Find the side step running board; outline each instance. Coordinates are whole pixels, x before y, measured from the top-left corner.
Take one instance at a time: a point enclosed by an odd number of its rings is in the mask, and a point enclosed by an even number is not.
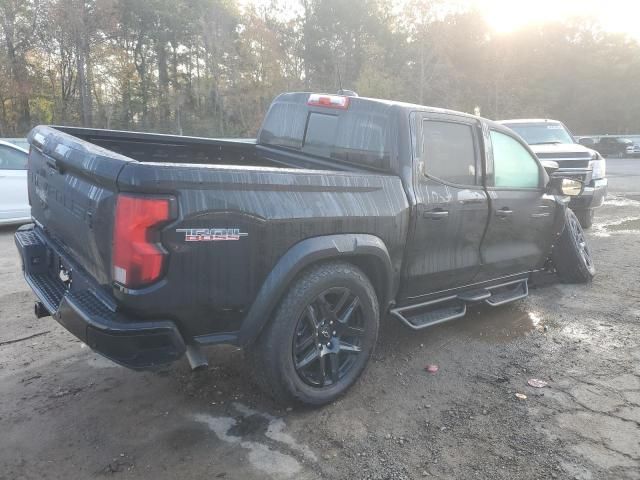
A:
[[[492,295],[484,301],[491,306],[498,306],[517,300],[524,298],[528,296],[528,281],[526,280],[516,282],[512,282],[488,288]]]
[[[469,291],[447,297],[412,305],[392,309],[390,313],[414,330],[419,330],[465,316],[467,305],[484,301],[489,305],[495,307],[526,297],[528,293],[528,279],[522,279],[477,290]]]
[[[391,314],[395,316],[412,329],[417,330],[425,328],[464,316],[466,313],[466,302],[459,300],[457,296],[449,297],[406,307],[402,307],[391,310]]]

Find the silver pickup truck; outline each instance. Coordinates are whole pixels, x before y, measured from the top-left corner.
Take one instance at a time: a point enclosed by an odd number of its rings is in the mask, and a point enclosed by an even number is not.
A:
[[[572,178],[582,181],[585,186],[583,193],[579,196],[572,198],[569,205],[578,218],[583,228],[590,228],[593,222],[595,208],[600,207],[603,203],[607,193],[606,160],[595,150],[586,147],[578,143],[565,125],[561,121],[546,119],[503,120],[498,122],[519,134],[528,144],[541,161],[556,161],[560,167],[553,175]]]

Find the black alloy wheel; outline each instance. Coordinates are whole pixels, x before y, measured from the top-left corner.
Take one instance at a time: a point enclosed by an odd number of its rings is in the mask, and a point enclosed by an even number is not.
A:
[[[335,287],[327,290],[316,297],[304,310],[298,322],[293,341],[293,358],[296,372],[305,383],[314,387],[323,387],[336,384],[349,373],[361,351],[361,343],[365,330],[359,297],[346,287]]]
[[[320,406],[331,402],[347,391],[357,380],[364,370],[372,354],[377,340],[380,312],[376,291],[366,274],[354,264],[338,261],[327,261],[308,268],[293,281],[267,325],[255,343],[246,349],[247,358],[251,362],[256,384],[282,405]]]

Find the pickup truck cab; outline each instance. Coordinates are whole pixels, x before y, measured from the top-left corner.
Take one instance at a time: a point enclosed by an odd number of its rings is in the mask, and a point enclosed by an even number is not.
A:
[[[572,198],[569,205],[578,218],[583,228],[588,228],[592,226],[595,210],[603,204],[606,197],[608,181],[606,177],[606,160],[594,149],[588,148],[578,143],[565,125],[561,121],[545,119],[519,119],[515,120],[504,120],[497,122],[510,128],[520,135],[529,145],[540,160],[557,162],[560,168],[553,175],[577,179],[584,183],[585,187],[581,195]]]
[[[465,315],[467,305],[483,301],[495,307],[527,296],[530,273],[546,268],[556,270],[564,282],[589,282],[594,274],[593,261],[581,227],[567,205],[569,195],[581,194],[581,183],[549,175],[526,143],[509,129],[491,121],[458,112],[377,99],[307,93],[285,93],[274,99],[256,140],[221,140],[89,129],[38,126],[30,133],[29,188],[33,224],[17,231],[15,238],[27,281],[37,295],[36,316],[52,316],[87,345],[116,362],[132,368],[145,369],[186,356],[194,368],[206,363],[201,346],[225,343],[243,346],[262,387],[279,401],[318,405],[330,402],[352,385],[365,367],[375,345],[380,317],[389,314],[411,329],[420,329]]]

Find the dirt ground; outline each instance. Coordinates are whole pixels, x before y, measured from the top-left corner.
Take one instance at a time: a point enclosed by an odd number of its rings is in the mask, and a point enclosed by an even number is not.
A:
[[[262,396],[249,379],[241,351],[228,347],[209,349],[210,367],[204,371],[192,374],[185,359],[162,372],[138,373],[121,368],[93,353],[50,318],[36,320],[32,312],[34,298],[21,276],[10,228],[0,232],[0,479],[78,479],[100,477],[172,479],[254,479],[275,478],[385,479],[448,478],[527,479],[537,478],[640,479],[640,220],[640,195],[612,196],[598,213],[589,237],[599,272],[592,286],[562,285],[542,276],[528,298],[508,307],[477,307],[467,318],[415,333],[392,319],[385,320],[373,362],[355,387],[342,400],[320,410],[280,410]],[[532,377],[549,383],[540,390],[526,385]],[[424,370],[426,364],[438,364],[435,375]],[[28,340],[1,344],[35,334]]]

